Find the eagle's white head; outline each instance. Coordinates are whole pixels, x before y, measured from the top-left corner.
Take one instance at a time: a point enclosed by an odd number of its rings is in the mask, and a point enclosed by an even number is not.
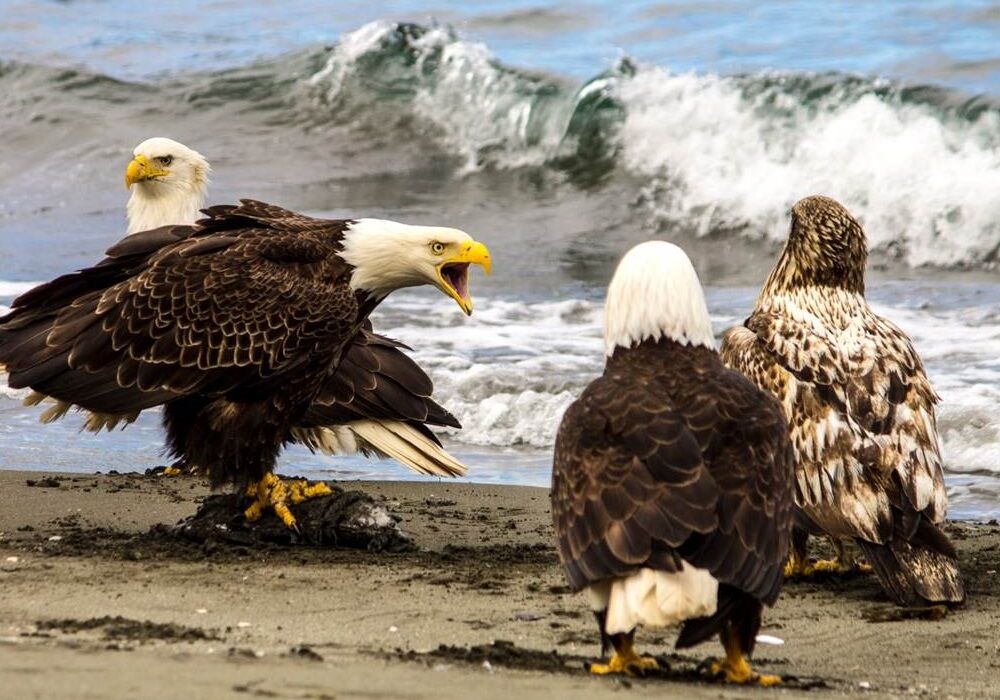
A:
[[[605,352],[609,358],[617,347],[631,347],[647,339],[658,340],[663,337],[685,344],[705,346],[714,350],[715,344],[711,323],[700,282],[691,262],[680,247],[664,241],[648,241],[635,246],[622,258],[609,285],[605,309]]]
[[[392,221],[366,218],[353,221],[345,232],[341,257],[353,267],[351,285],[354,290],[363,290],[374,298],[380,299],[397,289],[428,284],[434,286],[456,301],[466,314],[471,314],[473,305],[469,289],[469,266],[474,263],[481,266],[488,275],[491,271],[491,260],[488,248],[463,231],[454,228],[408,225]]]
[[[206,197],[210,168],[206,159],[199,153],[176,141],[161,136],[145,140],[134,148],[134,159],[128,164],[125,175],[125,186],[133,191],[127,205],[128,229],[129,234],[166,225],[192,223],[198,219]]]

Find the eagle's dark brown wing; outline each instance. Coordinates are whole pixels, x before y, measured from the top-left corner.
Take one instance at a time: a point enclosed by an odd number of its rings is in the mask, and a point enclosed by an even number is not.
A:
[[[702,450],[703,457],[718,488],[718,529],[703,535],[695,535],[679,549],[686,560],[709,571],[721,582],[731,585],[770,605],[776,601],[782,582],[782,568],[788,553],[794,506],[792,486],[794,457],[781,407],[774,398],[759,390],[740,374],[722,368],[720,363],[710,375],[694,377],[698,389],[686,395],[679,408]]]
[[[617,368],[592,383],[565,415],[557,437],[552,488],[552,511],[561,557],[570,583],[575,589],[611,577],[622,576],[643,567],[675,572],[683,559],[712,573],[717,579],[772,603],[776,596],[791,523],[791,459],[785,424],[776,405],[739,375],[725,371],[716,360],[712,375],[680,381],[699,383],[696,393],[681,401],[662,384],[663,379],[637,368]]]
[[[258,202],[245,201],[240,205],[207,209],[208,218],[191,227],[165,227],[125,241],[110,250],[108,258],[92,268],[60,278],[17,299],[8,315],[0,320],[0,361],[7,364],[12,387],[26,387],[94,411],[121,413],[137,411],[189,393],[219,394],[278,378],[316,353],[333,354],[353,333],[357,323],[357,303],[349,285],[349,268],[336,253],[347,222],[312,219]]]
[[[432,400],[433,385],[427,374],[404,351],[405,345],[376,333],[366,324],[349,345],[337,370],[328,380],[299,425],[303,427],[333,426],[364,418],[379,420],[401,420],[419,428],[430,425],[460,428],[460,424],[451,413]],[[431,438],[438,440],[429,430],[421,430]]]

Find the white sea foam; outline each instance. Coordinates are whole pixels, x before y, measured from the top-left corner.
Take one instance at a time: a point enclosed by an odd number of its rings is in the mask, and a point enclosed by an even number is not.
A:
[[[946,465],[951,472],[1000,474],[1000,392],[1000,329],[997,310],[986,307],[973,307],[936,311],[890,308],[876,305],[876,311],[892,320],[907,332],[925,363],[929,375],[941,399],[937,412],[939,433]]]
[[[545,484],[550,451],[563,411],[603,369],[602,325],[603,305],[599,298],[533,302],[479,297],[475,314],[466,319],[451,301],[426,291],[397,293],[379,309],[373,319],[377,330],[413,346],[413,356],[435,381],[435,399],[452,411],[464,426],[461,431],[445,431],[450,449],[475,467],[472,479]],[[997,496],[1000,482],[983,476],[1000,477],[1000,365],[1000,309],[988,303],[965,305],[950,299],[921,308],[894,301],[877,305],[876,310],[901,326],[911,337],[941,398],[938,419],[954,514],[970,517],[994,512],[984,506]],[[5,417],[0,429],[19,436],[13,464],[47,464],[36,453],[50,454],[53,444],[76,445],[79,420],[71,417],[54,427],[37,425],[38,410],[0,401]],[[102,450],[122,450],[119,467],[129,465],[136,449],[154,459],[163,442],[155,414],[143,418],[140,427],[93,442],[89,435],[83,443],[99,459]],[[391,465],[370,465],[362,460],[333,461],[309,455],[294,450],[284,463],[300,468],[345,476],[398,477],[405,475]],[[716,335],[745,315],[756,290],[706,289]],[[0,396],[19,401],[26,392],[11,392],[3,382]],[[924,289],[899,292],[907,298],[931,296]]]
[[[579,300],[533,303],[493,300],[482,301],[474,316],[464,320],[451,302],[397,293],[376,320],[376,328],[415,347],[414,358],[430,372],[435,382],[435,397],[457,416],[464,428],[451,437],[463,443],[494,446],[519,445],[550,447],[562,414],[586,382],[599,374],[603,365],[601,333],[601,303]]]
[[[594,299],[535,303],[481,299],[475,315],[466,320],[449,301],[412,293],[396,294],[376,315],[376,328],[415,347],[414,358],[428,370],[435,382],[435,398],[452,411],[464,426],[449,437],[465,445],[551,447],[563,411],[603,368],[601,341],[602,304]],[[942,400],[937,415],[946,465],[951,474],[1000,474],[1000,390],[1000,313],[990,307],[946,306],[923,309],[881,304],[875,309],[898,324],[910,335]],[[742,294],[708,289],[708,301],[717,335],[741,317],[752,303],[753,289]]]
[[[751,235],[764,235],[781,241],[787,234],[787,211],[797,198],[823,192],[840,200],[863,221],[872,247],[892,247],[911,265],[977,263],[997,249],[1000,234],[1000,120],[996,112],[986,111],[976,120],[946,117],[938,108],[901,102],[869,90],[856,94],[836,89],[808,104],[776,84],[751,95],[737,79],[709,75],[677,74],[650,66],[619,86],[627,114],[621,136],[626,168],[650,178],[646,197],[656,218],[673,222],[696,222],[701,231],[745,227]]]
[[[27,282],[0,280],[0,298],[13,298],[37,286],[40,282]],[[6,312],[7,307],[0,305],[0,312]]]

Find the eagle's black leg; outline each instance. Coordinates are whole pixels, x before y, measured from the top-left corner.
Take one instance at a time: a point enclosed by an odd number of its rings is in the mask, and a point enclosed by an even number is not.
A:
[[[809,564],[807,553],[807,545],[809,533],[805,528],[793,527],[792,532],[789,556],[784,568],[783,574],[786,579],[798,577],[806,575],[810,565]]]
[[[611,647],[611,640],[605,629],[607,613],[607,609],[605,608],[600,610],[594,610],[593,612],[599,628],[601,647],[601,658],[607,658],[608,651]]]
[[[752,683],[767,686],[779,685],[782,681],[780,676],[754,673],[748,660],[752,654],[761,621],[762,604],[751,596],[744,594],[739,602],[734,608],[732,615],[724,622],[719,632],[721,641],[726,651],[726,659],[712,664],[711,674],[723,676],[728,683],[745,684]]]
[[[297,530],[296,520],[289,507],[309,499],[333,493],[325,483],[310,484],[304,480],[283,480],[274,474],[276,460],[289,431],[289,416],[295,414],[277,397],[270,401],[239,401],[222,398],[211,399],[195,396],[176,400],[166,404],[164,410],[164,423],[171,452],[186,464],[206,465],[211,485],[215,488],[230,483],[245,487],[245,494],[254,500],[244,511],[248,520],[255,521],[271,509],[289,529]]]

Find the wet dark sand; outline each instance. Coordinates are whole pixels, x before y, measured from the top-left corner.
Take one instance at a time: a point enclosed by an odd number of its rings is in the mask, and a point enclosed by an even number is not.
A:
[[[677,697],[946,697],[967,698],[1000,697],[1000,526],[950,524],[968,578],[969,604],[943,619],[900,619],[870,577],[788,585],[775,609],[767,613],[763,633],[785,640],[784,646],[759,645],[756,666],[789,677],[783,689],[735,688],[699,679],[698,664],[722,650],[714,643],[673,655],[674,630],[639,632],[641,649],[667,660],[669,671],[650,679],[593,678],[581,666],[598,651],[594,623],[582,597],[567,592],[553,550],[545,489],[432,483],[348,483],[380,498],[415,542],[416,551],[388,552],[188,542],[155,525],[172,524],[193,513],[208,492],[197,480],[133,475],[69,475],[0,471],[0,695],[13,698],[264,697],[289,698],[502,698]]]

